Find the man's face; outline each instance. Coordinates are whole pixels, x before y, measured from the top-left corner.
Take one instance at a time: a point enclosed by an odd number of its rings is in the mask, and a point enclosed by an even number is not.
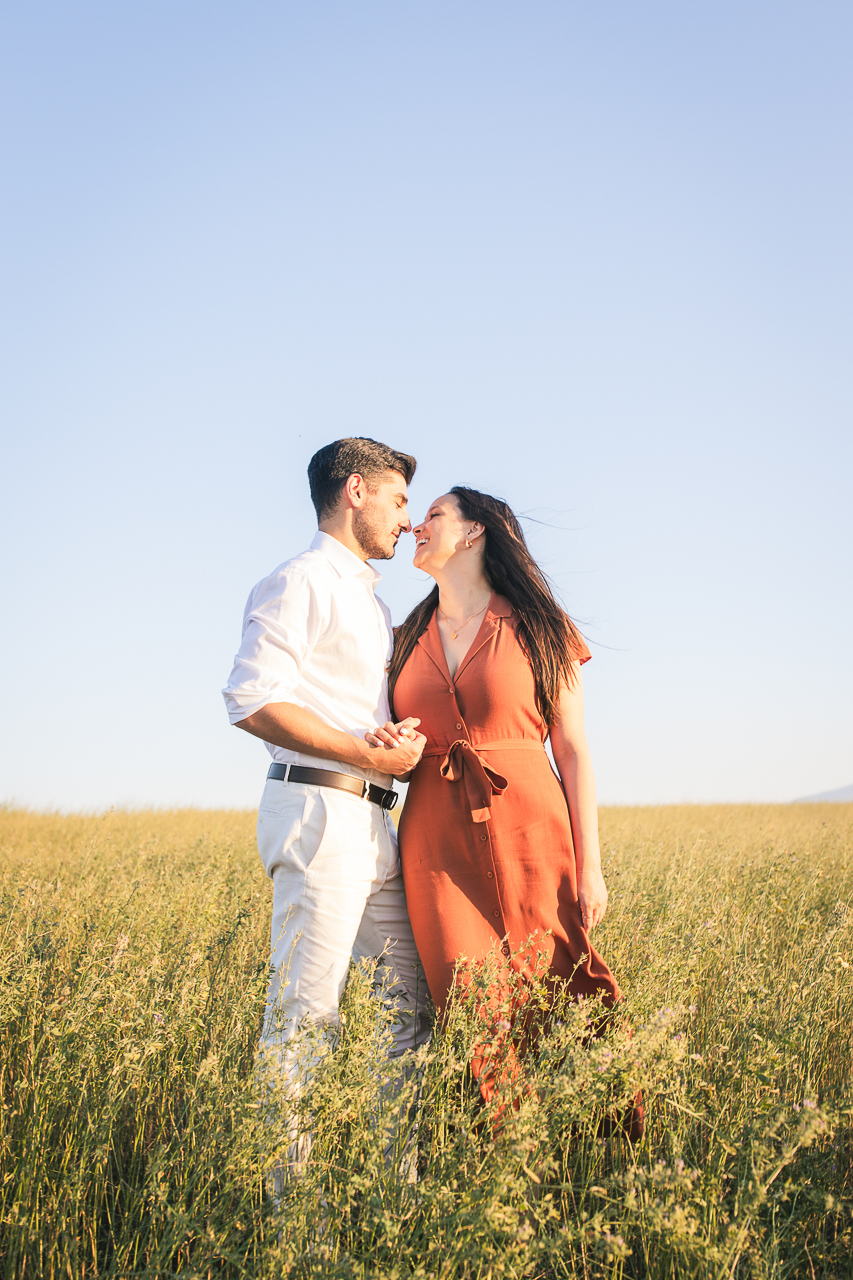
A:
[[[370,482],[365,502],[353,514],[353,534],[366,559],[391,559],[394,555],[400,533],[410,531],[411,527],[407,512],[407,487],[404,476],[388,470],[381,479]]]

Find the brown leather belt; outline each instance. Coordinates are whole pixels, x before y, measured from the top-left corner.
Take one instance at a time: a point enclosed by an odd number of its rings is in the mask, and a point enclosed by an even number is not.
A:
[[[394,809],[399,794],[393,789],[385,789],[358,778],[333,771],[291,764],[272,763],[266,778],[274,780],[298,782],[341,790],[368,800],[386,810]]]

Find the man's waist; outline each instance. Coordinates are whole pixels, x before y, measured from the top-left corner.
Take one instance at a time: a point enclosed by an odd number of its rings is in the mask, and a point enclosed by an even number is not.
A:
[[[394,776],[375,770],[362,768],[329,758],[309,755],[301,752],[265,743],[274,762],[278,764],[290,764],[319,769],[354,777],[367,783],[371,783],[384,789],[391,788]]]
[[[393,809],[398,799],[398,793],[392,788],[387,789],[353,776],[329,770],[293,764],[274,763],[269,768],[267,779],[288,783],[300,783],[342,791],[375,804],[385,810]]]

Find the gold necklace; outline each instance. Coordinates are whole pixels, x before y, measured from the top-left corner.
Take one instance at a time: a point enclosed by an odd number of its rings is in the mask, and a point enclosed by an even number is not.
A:
[[[448,622],[448,625],[451,629],[451,635],[453,639],[457,638],[460,631],[474,618],[485,611],[488,606],[489,600],[479,611],[470,615],[459,625],[455,631],[452,628],[448,615],[441,610],[440,605],[438,609],[439,614]]]

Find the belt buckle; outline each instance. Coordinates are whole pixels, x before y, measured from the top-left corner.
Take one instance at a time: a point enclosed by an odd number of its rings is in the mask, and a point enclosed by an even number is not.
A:
[[[399,797],[397,792],[392,788],[385,791],[382,801],[382,808],[387,811],[391,811],[396,805]]]

